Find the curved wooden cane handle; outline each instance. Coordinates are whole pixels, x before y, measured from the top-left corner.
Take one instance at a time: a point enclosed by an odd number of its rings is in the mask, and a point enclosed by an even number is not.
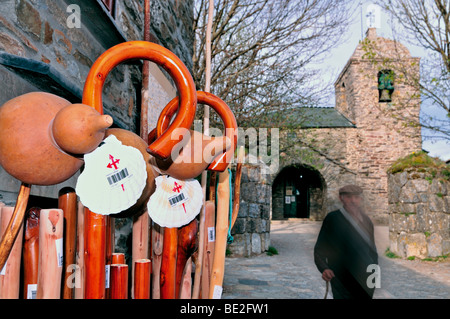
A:
[[[237,145],[237,123],[234,115],[228,105],[220,98],[213,94],[201,91],[197,91],[197,102],[203,104],[210,106],[219,114],[225,126],[225,135],[231,140],[231,148],[220,156],[216,157],[212,163],[208,166],[207,170],[222,172],[227,168],[232,158]],[[161,113],[157,123],[156,132],[156,137],[155,135],[155,129],[149,135],[149,139],[160,136],[166,133],[173,115],[178,111],[178,96],[168,103]]]
[[[179,112],[170,127],[151,144],[148,148],[148,153],[161,159],[166,159],[170,156],[172,148],[183,138],[175,139],[171,139],[171,134],[174,129],[180,127],[188,129],[190,128],[194,120],[196,110],[197,100],[194,82],[190,73],[187,68],[179,58],[172,52],[157,44],[145,41],[129,41],[117,45],[104,52],[95,62],[91,68],[86,80],[84,88],[82,102],[95,108],[99,113],[103,114],[102,91],[106,77],[113,68],[122,62],[135,59],[143,59],[151,61],[163,67],[172,77],[178,90],[180,98]]]

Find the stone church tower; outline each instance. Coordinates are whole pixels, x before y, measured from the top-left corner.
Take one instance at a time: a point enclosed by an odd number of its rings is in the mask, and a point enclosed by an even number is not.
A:
[[[366,196],[367,209],[375,219],[386,220],[388,211],[387,190],[387,170],[396,159],[421,150],[421,129],[418,125],[420,109],[420,97],[417,85],[410,79],[419,77],[419,58],[413,58],[406,47],[395,41],[377,36],[376,29],[370,28],[367,32],[366,38],[359,44],[335,83],[336,103],[336,109],[354,123],[356,128],[348,132],[347,139],[347,157],[349,168],[356,172],[356,182],[364,189]]]

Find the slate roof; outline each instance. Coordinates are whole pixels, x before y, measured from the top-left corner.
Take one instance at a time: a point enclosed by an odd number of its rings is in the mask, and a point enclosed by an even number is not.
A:
[[[300,107],[302,108],[291,109],[276,113],[271,116],[270,117],[271,126],[276,127],[306,128],[355,128],[356,126],[347,118],[333,107]]]

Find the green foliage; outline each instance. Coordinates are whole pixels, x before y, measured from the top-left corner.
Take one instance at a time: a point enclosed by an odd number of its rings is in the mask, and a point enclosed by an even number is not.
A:
[[[400,258],[399,256],[394,253],[395,252],[390,251],[390,248],[387,248],[385,252],[385,255],[386,257],[394,259],[395,258]]]
[[[389,169],[388,172],[393,174],[404,171],[405,169],[412,168],[425,168],[444,169],[446,172],[446,176],[450,176],[450,173],[446,167],[445,163],[439,159],[428,156],[426,152],[421,151],[419,152],[414,152],[407,156],[397,160]],[[432,176],[426,179],[431,182],[432,178],[436,177],[436,169],[431,171]]]
[[[269,246],[269,247],[266,253],[267,253],[268,256],[278,255],[278,252],[276,248],[272,246]]]

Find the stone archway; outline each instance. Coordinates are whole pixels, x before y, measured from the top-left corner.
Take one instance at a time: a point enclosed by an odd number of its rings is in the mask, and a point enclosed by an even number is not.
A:
[[[313,168],[307,165],[295,164],[283,168],[274,179],[272,186],[272,220],[278,220],[292,218],[307,218],[313,220],[322,220],[326,209],[325,205],[326,191],[326,184],[324,179],[320,172]]]

